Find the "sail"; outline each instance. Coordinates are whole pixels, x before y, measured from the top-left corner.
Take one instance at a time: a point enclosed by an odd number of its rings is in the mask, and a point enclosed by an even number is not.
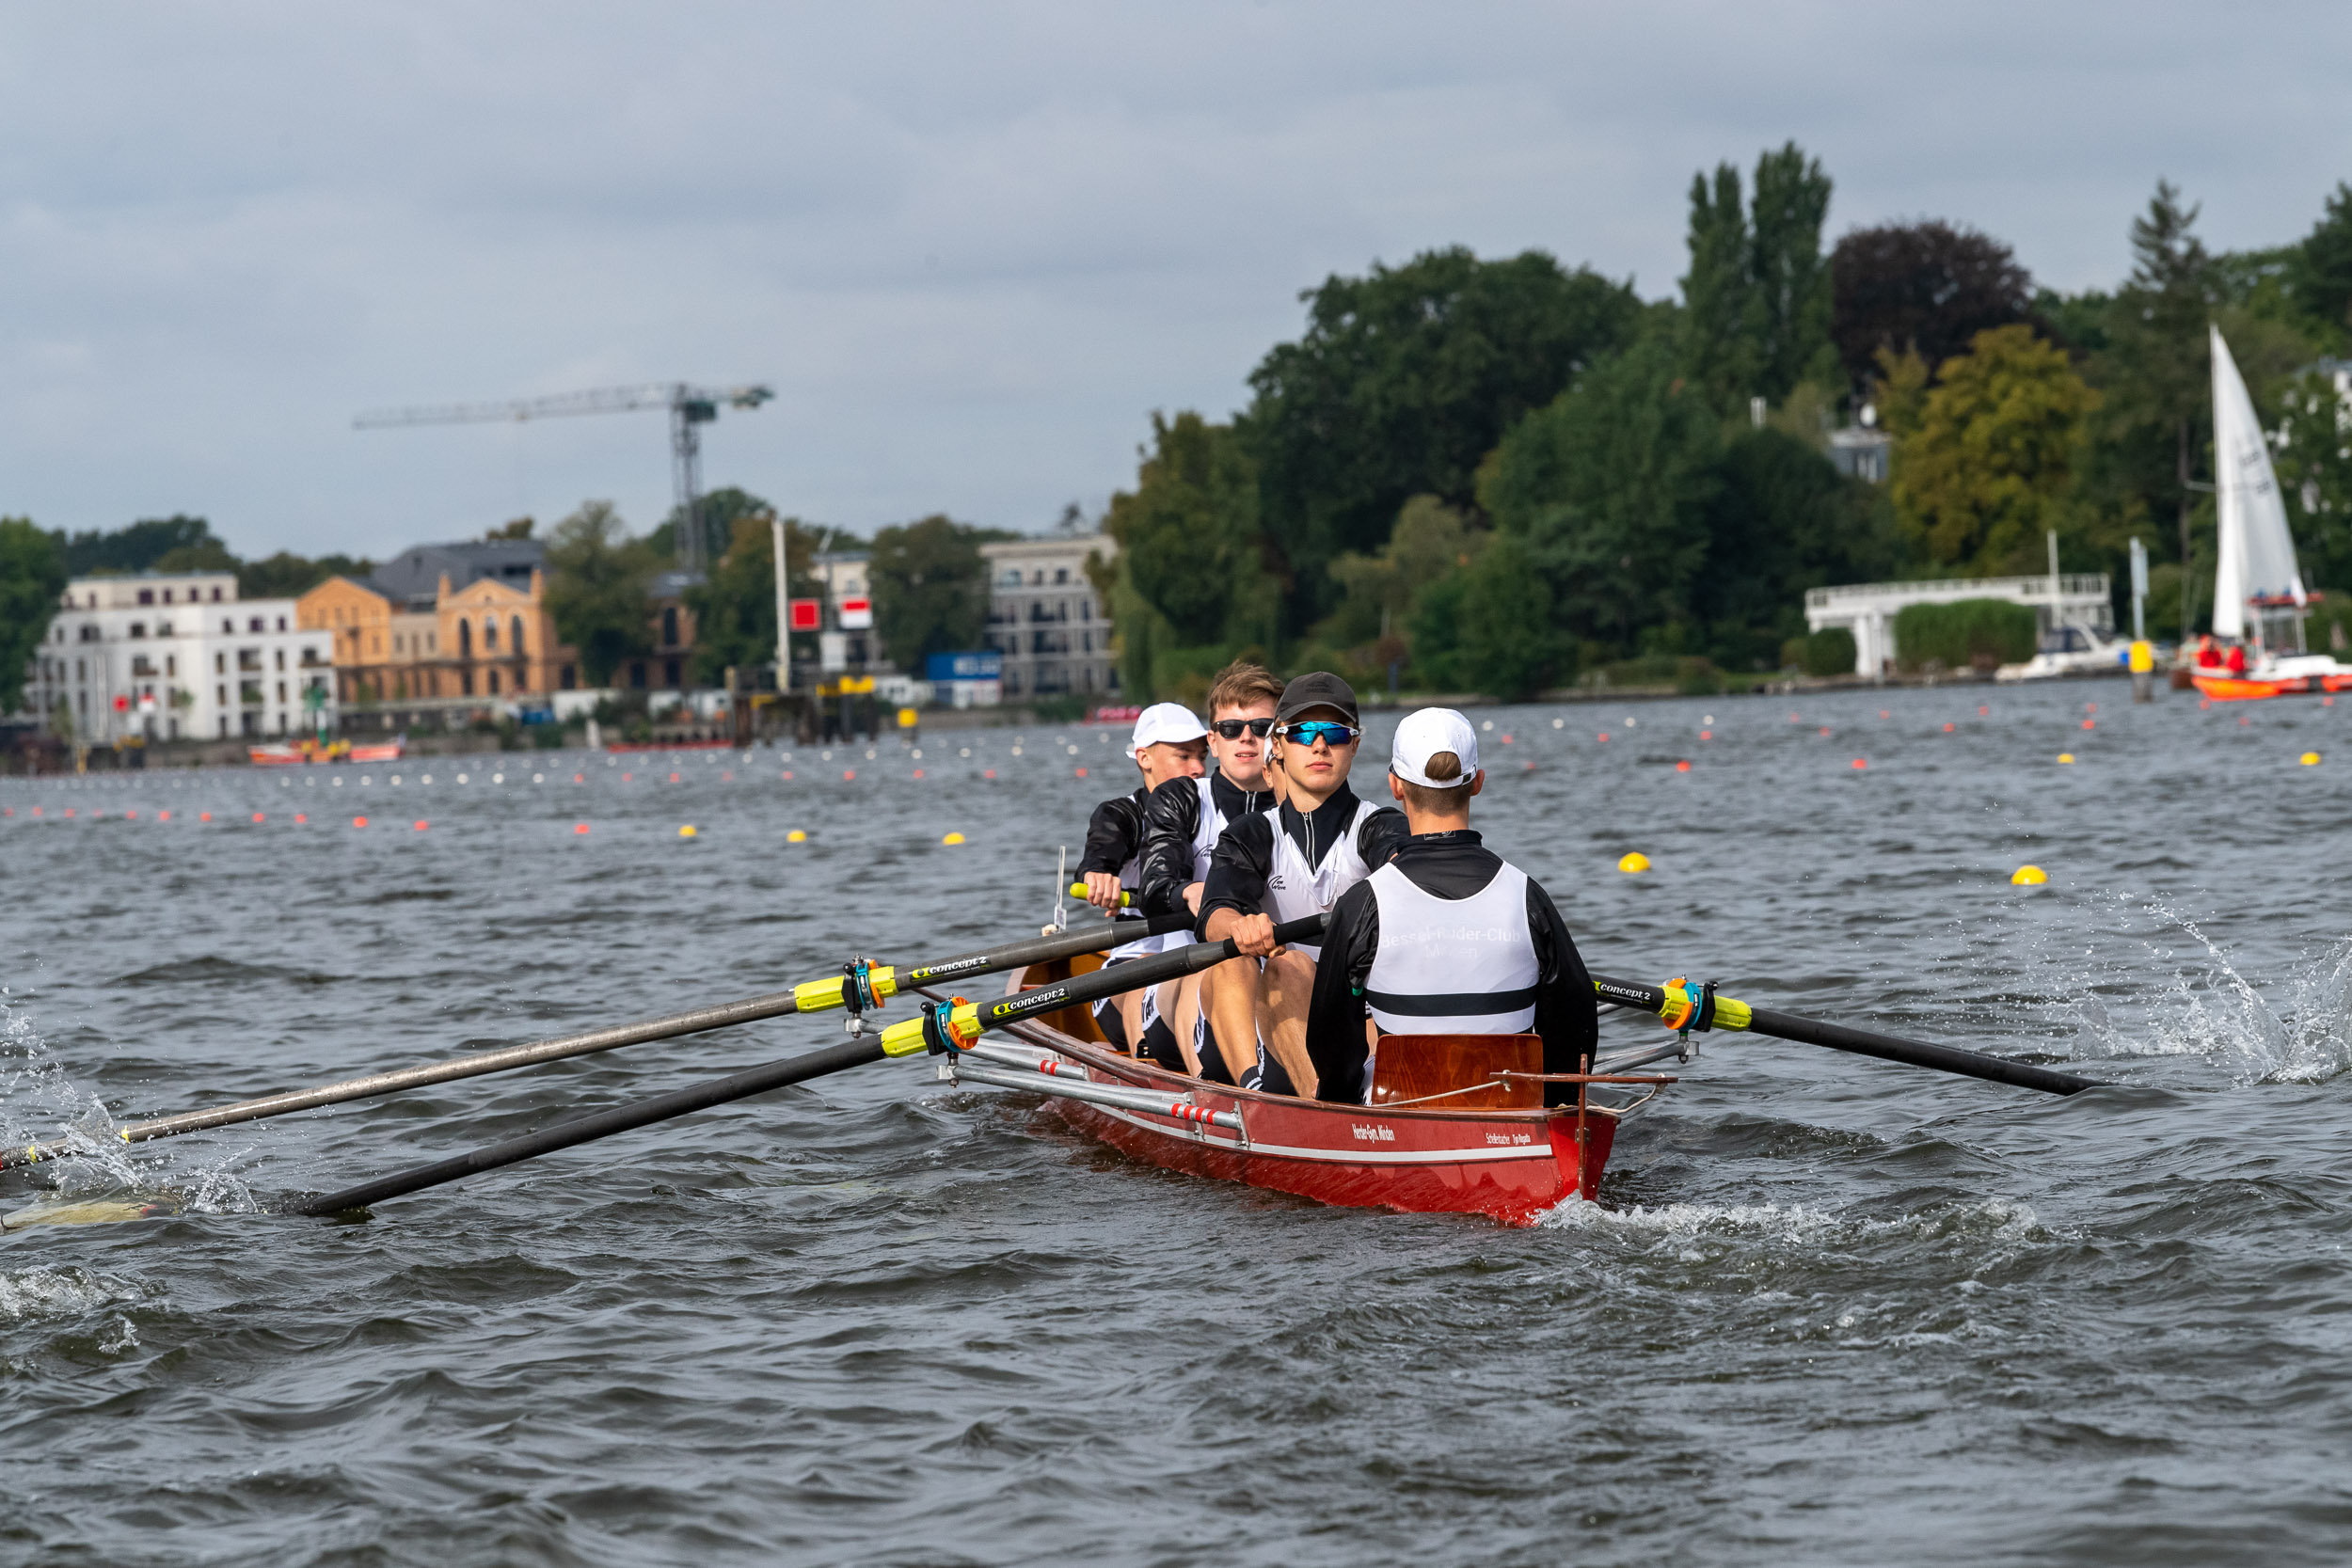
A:
[[[2249,598],[2285,596],[2301,606],[2306,600],[2280,494],[2264,436],[2243,380],[2217,326],[2211,332],[2217,499],[2218,505],[2218,544],[2213,630],[2233,640],[2247,636]]]

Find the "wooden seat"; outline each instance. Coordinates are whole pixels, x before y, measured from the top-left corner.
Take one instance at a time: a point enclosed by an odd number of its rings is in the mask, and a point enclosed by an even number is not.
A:
[[[1497,1071],[1543,1072],[1543,1043],[1537,1035],[1387,1034],[1378,1038],[1374,1066],[1373,1106],[1425,1100],[1432,1109],[1457,1110],[1533,1109],[1543,1105],[1543,1084],[1522,1080],[1490,1083]]]
[[[1104,965],[1102,954],[1084,953],[1028,967],[1022,975],[1021,988],[1025,991],[1096,971]],[[1039,1021],[1074,1038],[1096,1043],[1107,1043],[1088,1005],[1076,1005],[1041,1015]]]

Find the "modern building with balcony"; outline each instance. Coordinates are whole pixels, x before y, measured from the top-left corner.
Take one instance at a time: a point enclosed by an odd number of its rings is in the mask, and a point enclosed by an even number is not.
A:
[[[1036,538],[986,544],[980,547],[990,580],[989,646],[1001,655],[1001,691],[1005,700],[1014,702],[1040,696],[1070,695],[1109,697],[1120,689],[1111,641],[1112,623],[1086,570],[1089,557],[1115,560],[1117,542],[1102,534]]]
[[[66,732],[58,711],[61,703],[72,735],[94,745],[135,737],[156,741],[274,736],[308,733],[322,714],[330,724],[336,709],[332,636],[302,627],[292,599],[240,600],[234,575],[227,573],[150,574],[75,578],[68,585],[58,612],[28,672],[27,700],[54,732]]]

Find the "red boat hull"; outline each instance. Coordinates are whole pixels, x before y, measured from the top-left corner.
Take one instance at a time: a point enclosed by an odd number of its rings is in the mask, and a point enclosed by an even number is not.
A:
[[[1484,1214],[1508,1225],[1526,1226],[1566,1198],[1595,1195],[1613,1142],[1618,1111],[1604,1107],[1479,1111],[1350,1106],[1205,1084],[1040,1025],[1019,1030],[1022,1040],[1085,1068],[1089,1081],[1166,1091],[1242,1119],[1240,1131],[1053,1096],[1052,1080],[1041,1074],[1038,1088],[1069,1124],[1132,1157],[1168,1168],[1342,1206]]]

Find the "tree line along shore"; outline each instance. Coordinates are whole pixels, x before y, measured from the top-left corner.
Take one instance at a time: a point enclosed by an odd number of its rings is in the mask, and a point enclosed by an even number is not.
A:
[[[1192,410],[1152,412],[1135,479],[1096,520],[1066,508],[1059,531],[1108,536],[1089,567],[1113,624],[1124,697],[1193,696],[1233,657],[1339,671],[1362,686],[1518,697],[1568,687],[1736,689],[1836,665],[1837,651],[1804,634],[1804,591],[1847,582],[2038,573],[2053,530],[2065,572],[2105,571],[2123,594],[2132,538],[2152,556],[2148,621],[2164,634],[2203,626],[2215,545],[2207,324],[2229,341],[2267,431],[2307,583],[2352,590],[2352,184],[2324,194],[2308,232],[2263,250],[2212,251],[2199,236],[2197,204],[2166,181],[2126,223],[2133,266],[2113,287],[2067,293],[2038,285],[2006,243],[1960,220],[1926,219],[1828,232],[1835,185],[1820,163],[1793,144],[1694,175],[1688,195],[1687,270],[1665,299],[1540,249],[1494,260],[1446,247],[1304,290],[1305,327],[1248,371],[1247,404],[1221,420]],[[177,516],[72,535],[0,517],[0,673],[21,673],[69,574],[234,569],[246,596],[295,595],[334,574],[365,577],[373,562],[341,556],[238,559],[201,518]],[[1015,535],[939,514],[862,535],[787,516],[786,573],[795,595],[815,594],[819,552],[867,551],[878,641],[898,667],[986,645],[988,588],[978,546]],[[589,501],[547,531],[548,605],[592,686],[647,645],[652,583],[672,561],[679,515],[636,535],[608,502]],[[772,659],[776,635],[771,502],[730,486],[696,508],[710,572],[687,593],[697,625],[694,679]],[[1837,435],[1876,439],[1886,472],[1840,471]],[[2352,617],[2338,594],[2316,607],[2323,636]],[[537,525],[523,518],[491,532],[527,537]]]

